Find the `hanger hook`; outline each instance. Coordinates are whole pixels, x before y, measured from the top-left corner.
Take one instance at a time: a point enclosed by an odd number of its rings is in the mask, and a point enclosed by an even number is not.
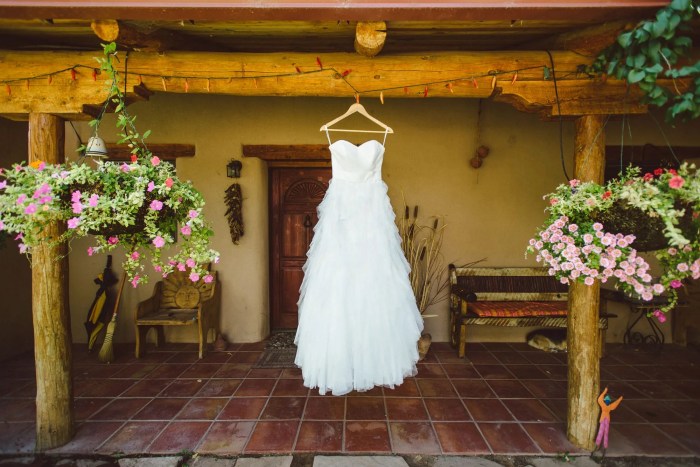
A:
[[[356,103],[359,104],[360,102],[360,97],[359,93],[355,93],[355,95]]]

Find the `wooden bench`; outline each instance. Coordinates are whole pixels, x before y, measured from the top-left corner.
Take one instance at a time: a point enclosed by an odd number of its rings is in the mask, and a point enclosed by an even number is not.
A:
[[[517,327],[536,326],[554,328],[567,328],[568,287],[552,276],[548,275],[546,268],[474,268],[458,268],[451,264],[449,268],[450,294],[450,331],[452,347],[459,347],[459,357],[465,357],[467,326],[474,325],[483,325]],[[600,330],[600,350],[602,355],[609,318],[616,315],[602,314],[597,325]]]

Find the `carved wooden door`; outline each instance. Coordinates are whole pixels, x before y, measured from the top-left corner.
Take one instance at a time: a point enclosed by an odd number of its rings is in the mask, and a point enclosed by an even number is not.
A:
[[[271,168],[270,173],[270,230],[271,252],[270,289],[271,329],[283,329],[296,328],[298,323],[297,303],[299,296],[299,290],[303,277],[302,268],[306,260],[306,254],[313,236],[313,228],[318,220],[316,209],[326,192],[331,175],[331,168]]]

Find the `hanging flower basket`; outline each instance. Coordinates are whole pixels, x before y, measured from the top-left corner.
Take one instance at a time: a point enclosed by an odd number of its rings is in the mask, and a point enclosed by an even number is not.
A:
[[[17,164],[5,171],[0,168],[0,230],[11,234],[17,241],[21,253],[31,253],[31,249],[43,240],[39,234],[49,222],[65,222],[67,228],[58,241],[68,243],[71,239],[91,235],[97,244],[88,248],[88,255],[110,251],[121,245],[126,249],[126,256],[122,264],[128,278],[134,287],[146,281],[144,258],[149,257],[154,270],[164,276],[175,270],[190,270],[190,279],[195,282],[210,275],[206,265],[218,262],[219,254],[209,248],[209,239],[213,233],[202,214],[204,203],[202,195],[187,181],[179,180],[172,164],[164,163],[146,147],[145,140],[151,131],[140,134],[134,127],[134,118],[127,113],[123,96],[118,85],[118,73],[111,64],[117,49],[114,44],[105,45],[105,57],[101,60],[102,70],[113,78],[106,104],[114,104],[121,138],[119,142],[129,146],[132,152],[131,162],[111,162],[52,164],[36,161],[29,165]],[[99,119],[90,123],[96,128],[99,124]]]
[[[662,321],[666,319],[663,314],[677,304],[677,289],[683,286],[683,281],[700,278],[700,181],[694,164],[683,164],[678,171],[659,169],[641,176],[639,169],[631,168],[622,176],[602,186],[594,183],[572,180],[545,197],[551,205],[546,209],[550,215],[546,223],[529,242],[528,253],[536,253],[536,260],[549,267],[549,273],[565,284],[575,281],[590,285],[596,282],[615,281],[615,286],[631,296],[650,302],[659,295],[665,295],[669,302],[653,313]],[[638,252],[655,251],[662,269],[661,277],[653,278],[650,266]]]
[[[655,217],[639,208],[632,206],[627,201],[617,200],[609,209],[603,210],[592,215],[592,219],[604,225],[606,231],[628,233],[635,236],[634,247],[639,252],[649,252],[668,248],[669,242],[664,233],[664,222],[659,216]],[[688,205],[683,206],[679,205],[675,207],[686,213],[678,219],[678,227],[684,237],[691,241],[696,239],[698,229],[693,227],[693,209]]]

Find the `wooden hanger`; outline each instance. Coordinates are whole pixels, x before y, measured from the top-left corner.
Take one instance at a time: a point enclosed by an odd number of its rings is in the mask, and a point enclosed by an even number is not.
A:
[[[320,131],[333,131],[346,132],[369,133],[394,133],[393,129],[377,119],[371,116],[359,102],[351,105],[347,111],[342,115],[323,125],[320,129]],[[383,131],[375,130],[360,130],[344,129],[328,128],[331,126],[351,115],[355,113],[358,113],[364,116],[384,129]]]

